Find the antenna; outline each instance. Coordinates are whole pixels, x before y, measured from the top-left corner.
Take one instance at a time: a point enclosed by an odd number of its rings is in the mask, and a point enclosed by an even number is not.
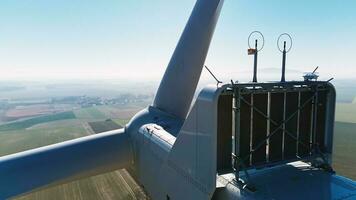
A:
[[[285,72],[286,56],[286,41],[284,41],[283,53],[282,60],[282,73],[281,82],[285,82]]]
[[[330,82],[335,78],[331,77],[333,78],[328,79],[326,82]]]
[[[216,80],[217,84],[217,85],[223,82],[217,79],[217,78],[212,72],[205,64],[204,66],[208,71],[212,77]]]
[[[313,70],[312,74],[316,73],[317,69],[318,71],[319,66],[318,66]]]
[[[253,78],[253,82],[257,82],[257,63],[258,51],[256,50],[254,54],[254,65]],[[258,41],[256,38],[255,43],[255,49],[257,49]]]
[[[252,32],[251,32],[248,38],[248,44],[249,48],[248,51],[248,55],[254,55],[254,65],[253,70],[254,68],[253,75],[253,82],[257,82],[257,66],[258,52],[262,50],[264,46],[264,38],[263,34],[259,31],[254,31]],[[250,41],[250,40],[252,37],[253,36],[257,38],[256,36],[260,36],[262,40],[262,46],[259,50],[258,47],[258,39],[255,39],[255,43],[254,48],[251,48]]]
[[[277,46],[280,52],[282,52],[282,71],[281,82],[285,82],[285,76],[286,60],[286,54],[291,50],[292,46],[292,39],[290,35],[286,33],[281,34],[278,38],[277,42]],[[281,50],[280,45],[279,46],[281,38],[285,37],[284,36],[288,37],[290,41],[290,45],[287,51],[286,48],[286,43],[287,43],[284,39],[283,44],[283,50]]]

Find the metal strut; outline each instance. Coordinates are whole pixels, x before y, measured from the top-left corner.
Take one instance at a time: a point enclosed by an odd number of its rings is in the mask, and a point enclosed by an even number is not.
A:
[[[246,166],[237,155],[239,155],[239,148],[240,125],[240,121],[238,120],[240,117],[240,100],[239,95],[240,97],[239,91],[237,87],[233,87],[233,93],[234,105],[233,109],[235,117],[234,118],[235,122],[234,145],[234,152],[232,152],[233,167],[232,165],[232,167],[235,173],[235,178],[237,183],[238,183],[243,187],[241,188],[247,189],[253,192],[257,190],[256,189],[253,184],[249,174]],[[246,177],[247,181],[245,182],[244,182],[240,179],[239,174],[240,168],[242,169]],[[231,84],[234,85],[234,83],[231,79]]]

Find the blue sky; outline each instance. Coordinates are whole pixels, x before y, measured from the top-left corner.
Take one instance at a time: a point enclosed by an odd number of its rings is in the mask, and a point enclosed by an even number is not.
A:
[[[137,0],[124,1],[120,0],[105,0],[101,1],[85,0],[1,0],[0,5],[0,79],[51,79],[74,78],[86,79],[117,78],[133,79],[138,78],[159,79],[163,73],[195,2],[194,0],[155,0],[151,1]],[[289,1],[275,0],[226,0],[212,43],[206,63],[221,79],[227,80],[231,79],[249,80],[251,75],[252,57],[247,56],[247,37],[251,31],[258,30],[264,33],[266,44],[259,57],[259,77],[263,80],[278,79],[281,60],[281,56],[276,46],[276,41],[279,34],[286,32],[293,36],[293,48],[287,58],[287,79],[297,79],[303,71],[310,71],[319,64],[322,77],[327,78],[332,76],[339,79],[346,78],[356,78],[356,14],[356,1],[352,0],[308,0]],[[202,77],[209,78],[205,71]]]

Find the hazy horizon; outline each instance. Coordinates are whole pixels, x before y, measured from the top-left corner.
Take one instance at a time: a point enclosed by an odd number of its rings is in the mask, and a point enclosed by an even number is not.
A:
[[[166,1],[160,0],[149,2],[140,0],[130,1],[109,1],[89,2],[80,0],[76,1],[22,1],[6,0],[0,2],[0,80],[63,79],[137,79],[156,80],[161,78],[172,53],[196,0]],[[286,32],[293,36],[293,47],[287,58],[287,69],[301,72],[312,71],[316,66],[320,66],[319,72],[325,80],[332,76],[337,79],[356,78],[356,61],[353,57],[354,52],[356,29],[354,21],[356,14],[353,10],[356,4],[353,0],[337,1],[307,1],[287,2],[278,0],[249,2],[226,0],[225,4],[214,36],[206,63],[219,78],[228,80],[231,78],[244,80],[249,80],[250,74],[241,72],[251,71],[252,57],[247,56],[247,37],[251,31],[258,30],[264,33],[266,44],[259,56],[259,69],[280,68],[281,56],[276,46],[276,41],[279,34]],[[287,70],[287,78],[294,79],[301,76],[290,76]],[[261,80],[271,79],[260,73]],[[271,77],[279,77],[277,70]],[[203,79],[210,76],[203,72]]]

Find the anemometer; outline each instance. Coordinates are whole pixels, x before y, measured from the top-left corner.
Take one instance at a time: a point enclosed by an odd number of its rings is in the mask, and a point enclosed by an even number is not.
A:
[[[252,31],[248,38],[248,44],[249,48],[248,51],[248,55],[254,55],[254,69],[253,78],[253,82],[257,82],[257,62],[258,52],[262,50],[264,46],[265,42],[263,34],[259,31]],[[262,41],[262,45],[259,49],[258,46],[258,39],[259,37]],[[251,46],[251,38],[253,38],[255,42],[254,47],[253,49]]]

